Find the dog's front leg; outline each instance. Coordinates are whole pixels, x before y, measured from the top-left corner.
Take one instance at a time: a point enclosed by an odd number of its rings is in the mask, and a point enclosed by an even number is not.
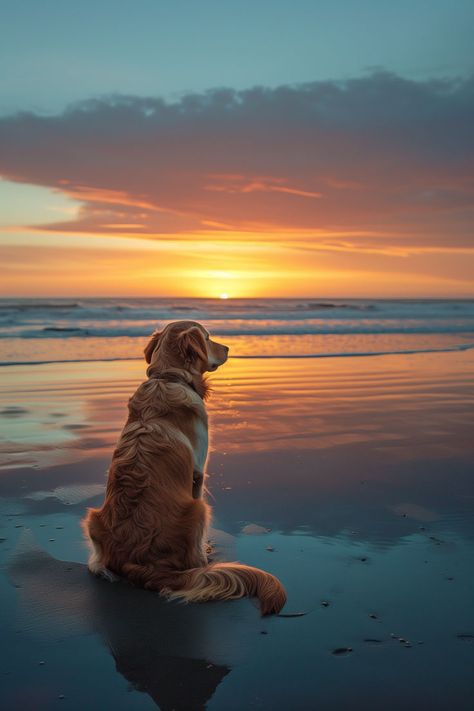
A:
[[[202,498],[191,503],[187,509],[185,527],[189,533],[187,552],[187,557],[185,563],[186,567],[199,567],[206,566],[208,562],[207,558],[206,545],[210,520],[210,508]]]
[[[193,473],[192,488],[192,494],[194,499],[198,499],[202,498],[202,494],[204,481],[204,472],[194,469]]]
[[[204,473],[196,468],[193,472],[193,489],[192,493],[194,499],[203,499]],[[207,562],[207,556],[211,553],[213,549],[210,543],[207,539],[207,526],[202,537],[201,547],[204,566]]]

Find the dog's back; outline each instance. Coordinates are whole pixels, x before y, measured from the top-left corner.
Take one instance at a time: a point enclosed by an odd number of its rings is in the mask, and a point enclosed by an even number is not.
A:
[[[187,393],[185,385],[150,379],[141,385],[129,402],[129,416],[114,453],[109,473],[105,500],[101,509],[89,509],[84,528],[92,542],[95,553],[100,549],[100,561],[95,561],[96,573],[105,569],[119,575],[130,577],[131,565],[153,564],[180,570],[204,564],[201,541],[204,530],[198,534],[197,519],[208,521],[207,506],[203,500],[197,500],[192,497],[194,464],[193,457],[196,423],[205,413],[202,404]]]

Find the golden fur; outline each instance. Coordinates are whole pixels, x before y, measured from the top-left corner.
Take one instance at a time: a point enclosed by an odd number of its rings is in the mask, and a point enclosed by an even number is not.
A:
[[[195,322],[181,321],[170,324],[161,332],[155,332],[145,350],[148,379],[141,384],[129,402],[129,415],[114,453],[109,473],[104,504],[101,509],[89,509],[82,526],[91,546],[89,570],[112,580],[122,576],[138,586],[157,591],[169,599],[177,598],[188,601],[227,600],[250,596],[258,596],[262,614],[277,614],[286,602],[286,594],[279,580],[262,570],[237,563],[208,563],[206,554],[207,532],[210,520],[210,507],[202,497],[207,451],[207,415],[204,403],[208,390],[204,377],[204,372],[215,370],[227,360],[228,348],[211,340],[204,328]]]

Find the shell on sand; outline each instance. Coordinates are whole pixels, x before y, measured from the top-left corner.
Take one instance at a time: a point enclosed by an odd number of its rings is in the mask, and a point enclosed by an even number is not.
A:
[[[241,533],[248,535],[259,535],[268,533],[272,530],[259,525],[251,523],[246,525],[241,529]]]

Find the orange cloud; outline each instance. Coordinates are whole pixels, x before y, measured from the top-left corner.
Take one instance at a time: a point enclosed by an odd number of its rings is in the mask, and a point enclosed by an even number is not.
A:
[[[136,97],[114,97],[75,105],[57,117],[26,113],[0,118],[0,175],[12,182],[46,187],[75,201],[78,208],[61,220],[37,219],[16,230],[30,233],[31,252],[9,245],[6,288],[24,293],[34,281],[40,289],[80,290],[76,272],[83,268],[91,280],[90,293],[186,293],[197,296],[229,291],[227,280],[239,295],[401,295],[456,295],[474,292],[466,273],[473,267],[474,181],[474,84],[472,80],[414,82],[381,71],[361,79],[239,91],[217,90],[173,103]],[[66,245],[79,234],[84,240],[75,260]],[[109,239],[110,248],[93,248],[86,244],[103,236]],[[55,237],[63,249],[56,253],[45,246],[47,237]],[[14,227],[3,227],[5,241]],[[138,254],[131,258],[133,239]]]
[[[275,89],[257,88],[248,91],[216,90],[168,104],[160,99],[118,97],[79,104],[59,116],[44,117],[25,113],[0,119],[0,174],[10,180],[45,186],[62,191],[82,204],[75,219],[39,225],[44,231],[115,234],[125,232],[154,236],[198,234],[201,230],[268,231],[275,235],[287,230],[311,241],[310,232],[352,230],[357,233],[390,235],[391,247],[410,240],[418,246],[468,247],[472,240],[474,181],[472,176],[474,91],[472,81],[410,81],[381,71],[368,77],[341,82],[319,82]]]
[[[298,196],[314,198],[322,198],[321,192],[312,192],[284,185],[286,181],[284,178],[266,177],[255,177],[251,179],[243,175],[230,175],[225,174],[221,175],[217,175],[211,176],[222,182],[206,185],[203,189],[218,192],[237,193],[266,192],[280,192]]]

